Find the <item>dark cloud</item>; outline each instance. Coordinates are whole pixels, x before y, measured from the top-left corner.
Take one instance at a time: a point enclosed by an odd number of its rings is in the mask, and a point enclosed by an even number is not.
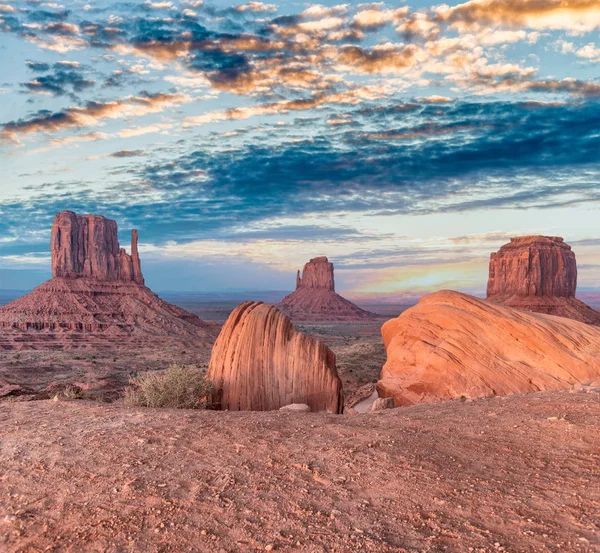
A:
[[[117,158],[125,158],[136,157],[146,155],[145,151],[139,150],[121,150],[110,154],[110,157]]]
[[[468,102],[418,107],[430,121],[423,137],[421,119],[414,110],[394,109],[384,116],[367,105],[348,112],[365,127],[369,126],[378,131],[413,133],[413,140],[375,139],[349,130],[338,134],[349,147],[340,147],[339,139],[323,123],[312,122],[314,135],[300,141],[288,140],[282,134],[275,143],[249,136],[243,145],[230,149],[224,137],[216,149],[214,141],[176,158],[170,153],[166,162],[153,154],[151,163],[131,167],[126,180],[98,195],[81,186],[63,192],[48,192],[33,203],[5,207],[0,230],[27,222],[46,229],[54,212],[67,208],[88,212],[99,212],[144,229],[148,241],[193,240],[201,236],[228,240],[252,238],[252,232],[236,232],[241,220],[245,226],[279,217],[297,217],[307,213],[321,213],[325,218],[333,211],[406,214],[506,208],[551,207],[600,199],[599,140],[596,123],[600,116],[600,101],[532,108],[526,103],[488,102]],[[255,230],[254,238],[286,238],[286,228]],[[341,229],[335,239],[352,241],[357,238]],[[294,229],[288,236],[301,235],[302,229]],[[431,132],[436,123],[444,132]],[[322,123],[322,134],[315,128]],[[187,151],[189,142],[181,145]]]
[[[21,87],[32,93],[47,93],[56,96],[61,96],[68,95],[75,99],[77,98],[76,94],[94,86],[96,82],[85,77],[85,73],[79,68],[77,64],[71,64],[64,62],[55,63],[51,66],[45,63],[28,62],[27,65],[32,71],[40,73],[47,72],[46,74],[37,76],[30,81],[21,83]]]

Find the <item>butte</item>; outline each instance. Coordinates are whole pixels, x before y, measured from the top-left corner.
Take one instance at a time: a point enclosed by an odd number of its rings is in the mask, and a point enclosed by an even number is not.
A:
[[[131,256],[119,246],[116,222],[98,215],[79,215],[67,210],[56,215],[51,235],[52,271],[54,277],[27,294],[0,309],[0,349],[47,349],[64,350],[84,348],[112,348],[120,346],[145,348],[169,344],[210,347],[218,333],[218,326],[203,321],[195,315],[162,300],[145,285],[138,250],[138,233],[132,230]]]
[[[293,320],[302,321],[357,321],[375,319],[376,315],[360,308],[335,292],[334,271],[333,265],[325,256],[314,258],[304,265],[302,274],[298,270],[296,282],[296,290],[285,298],[276,306]]]
[[[537,236],[514,237],[497,252],[491,254],[489,268],[489,278],[487,288],[487,301],[522,310],[565,317],[590,324],[600,325],[600,312],[596,311],[575,297],[577,284],[577,268],[575,255],[570,246],[561,237]]]

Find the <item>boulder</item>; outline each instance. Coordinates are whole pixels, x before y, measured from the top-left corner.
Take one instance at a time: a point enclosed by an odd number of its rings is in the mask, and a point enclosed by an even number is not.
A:
[[[310,407],[306,404],[300,403],[296,403],[284,406],[279,409],[280,411],[297,412],[309,412],[311,411]]]
[[[302,274],[299,270],[296,279],[296,290],[285,298],[276,306],[294,320],[303,321],[343,321],[366,320],[376,318],[376,315],[360,308],[335,292],[334,269],[333,264],[324,256],[314,258],[305,264]]]
[[[343,399],[342,384],[336,370],[334,353],[318,340],[295,329],[288,317],[273,306],[258,302],[244,302],[231,313],[213,347],[207,377],[214,385],[213,404],[232,411],[266,411],[300,403],[308,405],[311,411],[325,411],[340,414],[343,410]]]
[[[575,255],[570,246],[561,237],[537,236],[525,236],[511,239],[510,243],[501,247],[499,251],[491,254],[489,268],[489,276],[487,288],[487,299],[492,302],[523,310],[561,316],[592,324],[600,324],[600,314],[575,297],[577,282],[577,268]]]
[[[547,390],[568,389],[578,382],[588,382],[600,377],[600,328],[569,319],[548,315],[529,313],[498,305],[456,292],[442,291],[423,297],[419,303],[383,325],[382,334],[387,353],[387,361],[382,369],[377,388],[380,397],[392,397],[396,406],[445,400],[454,398],[502,395]]]
[[[369,410],[371,412],[379,411],[387,409],[391,409],[394,408],[394,402],[393,398],[389,397],[384,398],[380,398],[376,399]]]

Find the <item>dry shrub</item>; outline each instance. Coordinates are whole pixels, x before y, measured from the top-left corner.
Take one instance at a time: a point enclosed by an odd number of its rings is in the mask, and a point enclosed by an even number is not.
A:
[[[126,405],[159,408],[202,409],[210,408],[209,400],[212,389],[211,384],[207,381],[203,372],[196,368],[173,364],[169,368],[163,371],[154,371],[146,372],[134,377],[129,380],[130,385],[124,390],[124,401]]]

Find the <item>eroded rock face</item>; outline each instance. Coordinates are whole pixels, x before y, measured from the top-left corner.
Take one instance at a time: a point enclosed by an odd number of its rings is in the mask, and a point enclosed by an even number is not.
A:
[[[318,340],[295,329],[288,317],[273,306],[258,302],[244,302],[233,311],[223,327],[213,348],[207,378],[214,383],[213,402],[221,408],[236,411],[263,411],[276,410],[291,404],[307,404],[312,412],[323,411],[340,414],[343,410],[343,399],[342,384],[335,367],[335,354]]]
[[[577,269],[575,255],[570,246],[561,237],[533,236],[511,238],[511,242],[501,247],[499,251],[491,254],[489,269],[489,277],[487,289],[487,300],[520,309],[566,317],[593,324],[600,324],[600,314],[579,300],[575,298],[577,282]]]
[[[130,256],[119,246],[116,222],[99,215],[81,215],[65,210],[56,216],[52,229],[51,239],[52,269],[54,277],[71,278],[92,278],[102,281],[132,281],[142,284],[144,283],[138,251],[138,238],[137,231],[132,231],[132,252]]]
[[[491,254],[487,292],[487,297],[500,299],[523,296],[528,297],[575,297],[577,282],[577,269],[575,255],[570,246],[561,237],[531,236],[513,238],[497,252]]]
[[[564,318],[530,313],[498,305],[456,292],[442,291],[424,297],[419,303],[383,325],[382,334],[388,357],[376,388],[381,397],[393,397],[396,406],[445,400],[462,396],[471,397],[509,394],[570,388],[575,383],[592,381],[600,375],[600,328]]]
[[[333,264],[324,256],[311,259],[305,266],[302,273],[298,271],[296,281],[296,291],[285,297],[277,306],[294,320],[303,321],[345,321],[371,319],[377,316],[358,307],[335,292],[334,273]]]
[[[304,267],[302,275],[298,271],[297,282],[297,288],[320,289],[334,291],[334,275],[333,264],[328,261],[327,257],[323,256],[311,259]]]
[[[52,231],[51,243],[53,278],[26,295],[0,308],[0,349],[72,349],[100,347],[152,347],[168,345],[210,346],[218,334],[218,326],[203,321],[193,314],[162,300],[144,285],[138,248],[138,233],[132,232],[132,252],[130,256],[118,244],[116,222],[97,215],[78,215],[72,212],[63,212],[57,215]]]

